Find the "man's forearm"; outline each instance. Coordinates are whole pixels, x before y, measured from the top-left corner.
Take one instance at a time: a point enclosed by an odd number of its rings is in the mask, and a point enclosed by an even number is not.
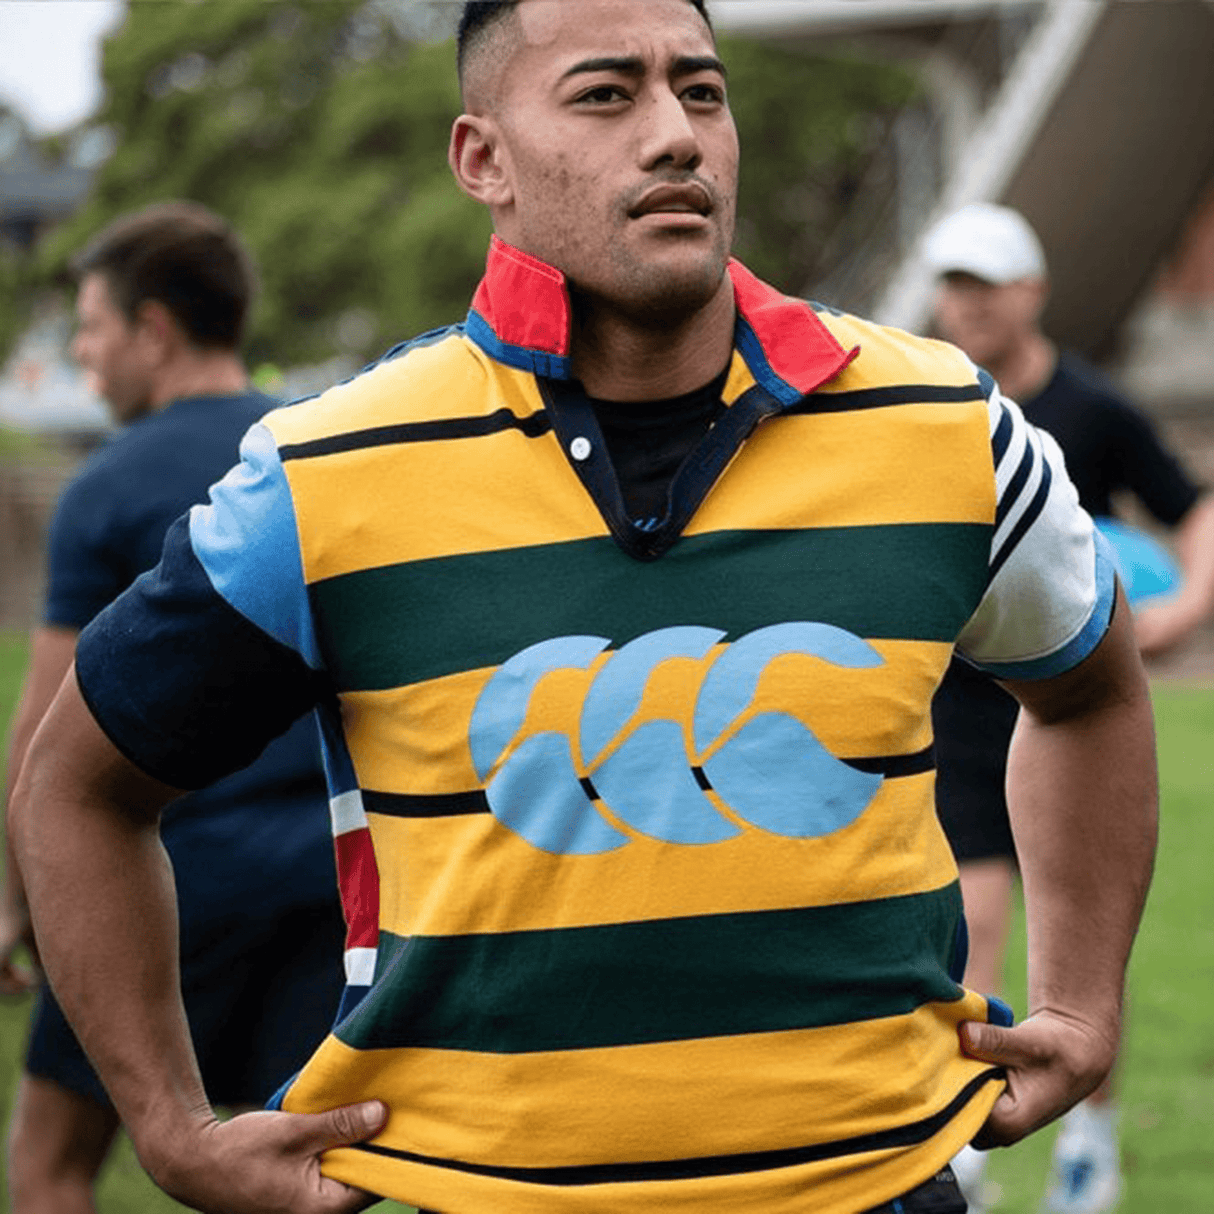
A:
[[[1008,799],[1023,875],[1029,943],[1029,1011],[1050,1010],[1084,1019],[1115,1048],[1124,971],[1144,903],[1152,869],[1157,825],[1157,785],[1152,716],[1147,686],[1133,652],[1130,615],[1123,602],[1094,669],[1076,672],[1062,697],[1048,700],[1028,692],[1009,758]]]

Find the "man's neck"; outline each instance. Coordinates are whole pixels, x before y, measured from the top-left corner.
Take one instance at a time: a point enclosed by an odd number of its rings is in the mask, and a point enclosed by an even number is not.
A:
[[[161,369],[151,394],[152,411],[159,411],[175,400],[186,397],[231,395],[247,390],[249,385],[248,375],[240,356],[231,351],[191,349],[175,358]]]
[[[1057,362],[1057,349],[1042,333],[1034,330],[1022,341],[1010,349],[1005,357],[991,362],[986,368],[996,379],[1005,395],[1019,402],[1030,400],[1043,390],[1053,375]]]
[[[641,323],[605,308],[580,309],[574,332],[573,369],[589,395],[600,399],[624,402],[669,399],[693,391],[713,379],[728,363],[733,344],[735,309],[732,281],[725,275],[721,287],[707,304],[681,324],[665,327]]]

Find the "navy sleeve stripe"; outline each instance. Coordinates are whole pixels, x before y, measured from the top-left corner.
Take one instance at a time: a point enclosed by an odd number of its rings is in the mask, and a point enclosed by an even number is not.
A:
[[[1031,444],[1026,443],[1022,458],[1005,491],[998,502],[995,519],[995,526],[997,530],[1003,523],[1018,499],[1027,482],[1036,462],[1036,454]]]
[[[1013,430],[1013,424],[1011,416],[1008,410],[1000,406],[1000,419],[992,437],[992,449],[993,461],[996,467],[1002,462],[1012,438]]]
[[[1036,493],[1011,533],[993,556],[990,568],[990,578],[993,579],[1013,552],[1022,538],[1040,515],[1048,499],[1052,480],[1052,475],[1048,462],[1041,460],[1042,476]]]

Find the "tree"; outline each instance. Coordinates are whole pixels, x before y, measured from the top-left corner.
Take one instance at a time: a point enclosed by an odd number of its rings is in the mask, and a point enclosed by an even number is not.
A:
[[[203,3],[131,3],[127,21],[105,44],[103,68],[107,99],[99,119],[117,134],[116,150],[100,172],[87,206],[42,248],[38,270],[44,281],[61,272],[68,256],[113,215],[151,201],[177,197],[201,200],[228,218],[246,237],[261,267],[264,290],[252,324],[250,359],[289,363],[323,358],[339,350],[370,358],[397,340],[462,317],[481,272],[490,228],[487,214],[457,191],[445,163],[450,122],[460,109],[452,42],[417,41],[417,26],[436,10],[404,0],[207,0]],[[913,81],[899,69],[854,60],[810,58],[746,41],[722,40],[745,154],[738,251],[760,273],[788,291],[800,291],[813,273],[824,233],[847,205],[849,184],[879,141],[890,118],[913,91]]]

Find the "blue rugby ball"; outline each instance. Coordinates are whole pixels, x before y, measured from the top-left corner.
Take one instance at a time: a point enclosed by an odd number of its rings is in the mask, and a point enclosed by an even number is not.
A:
[[[1110,543],[1117,571],[1131,606],[1143,605],[1153,599],[1169,596],[1179,590],[1182,580],[1182,573],[1173,556],[1157,541],[1140,529],[1111,518],[1103,517],[1095,520],[1096,526]]]

